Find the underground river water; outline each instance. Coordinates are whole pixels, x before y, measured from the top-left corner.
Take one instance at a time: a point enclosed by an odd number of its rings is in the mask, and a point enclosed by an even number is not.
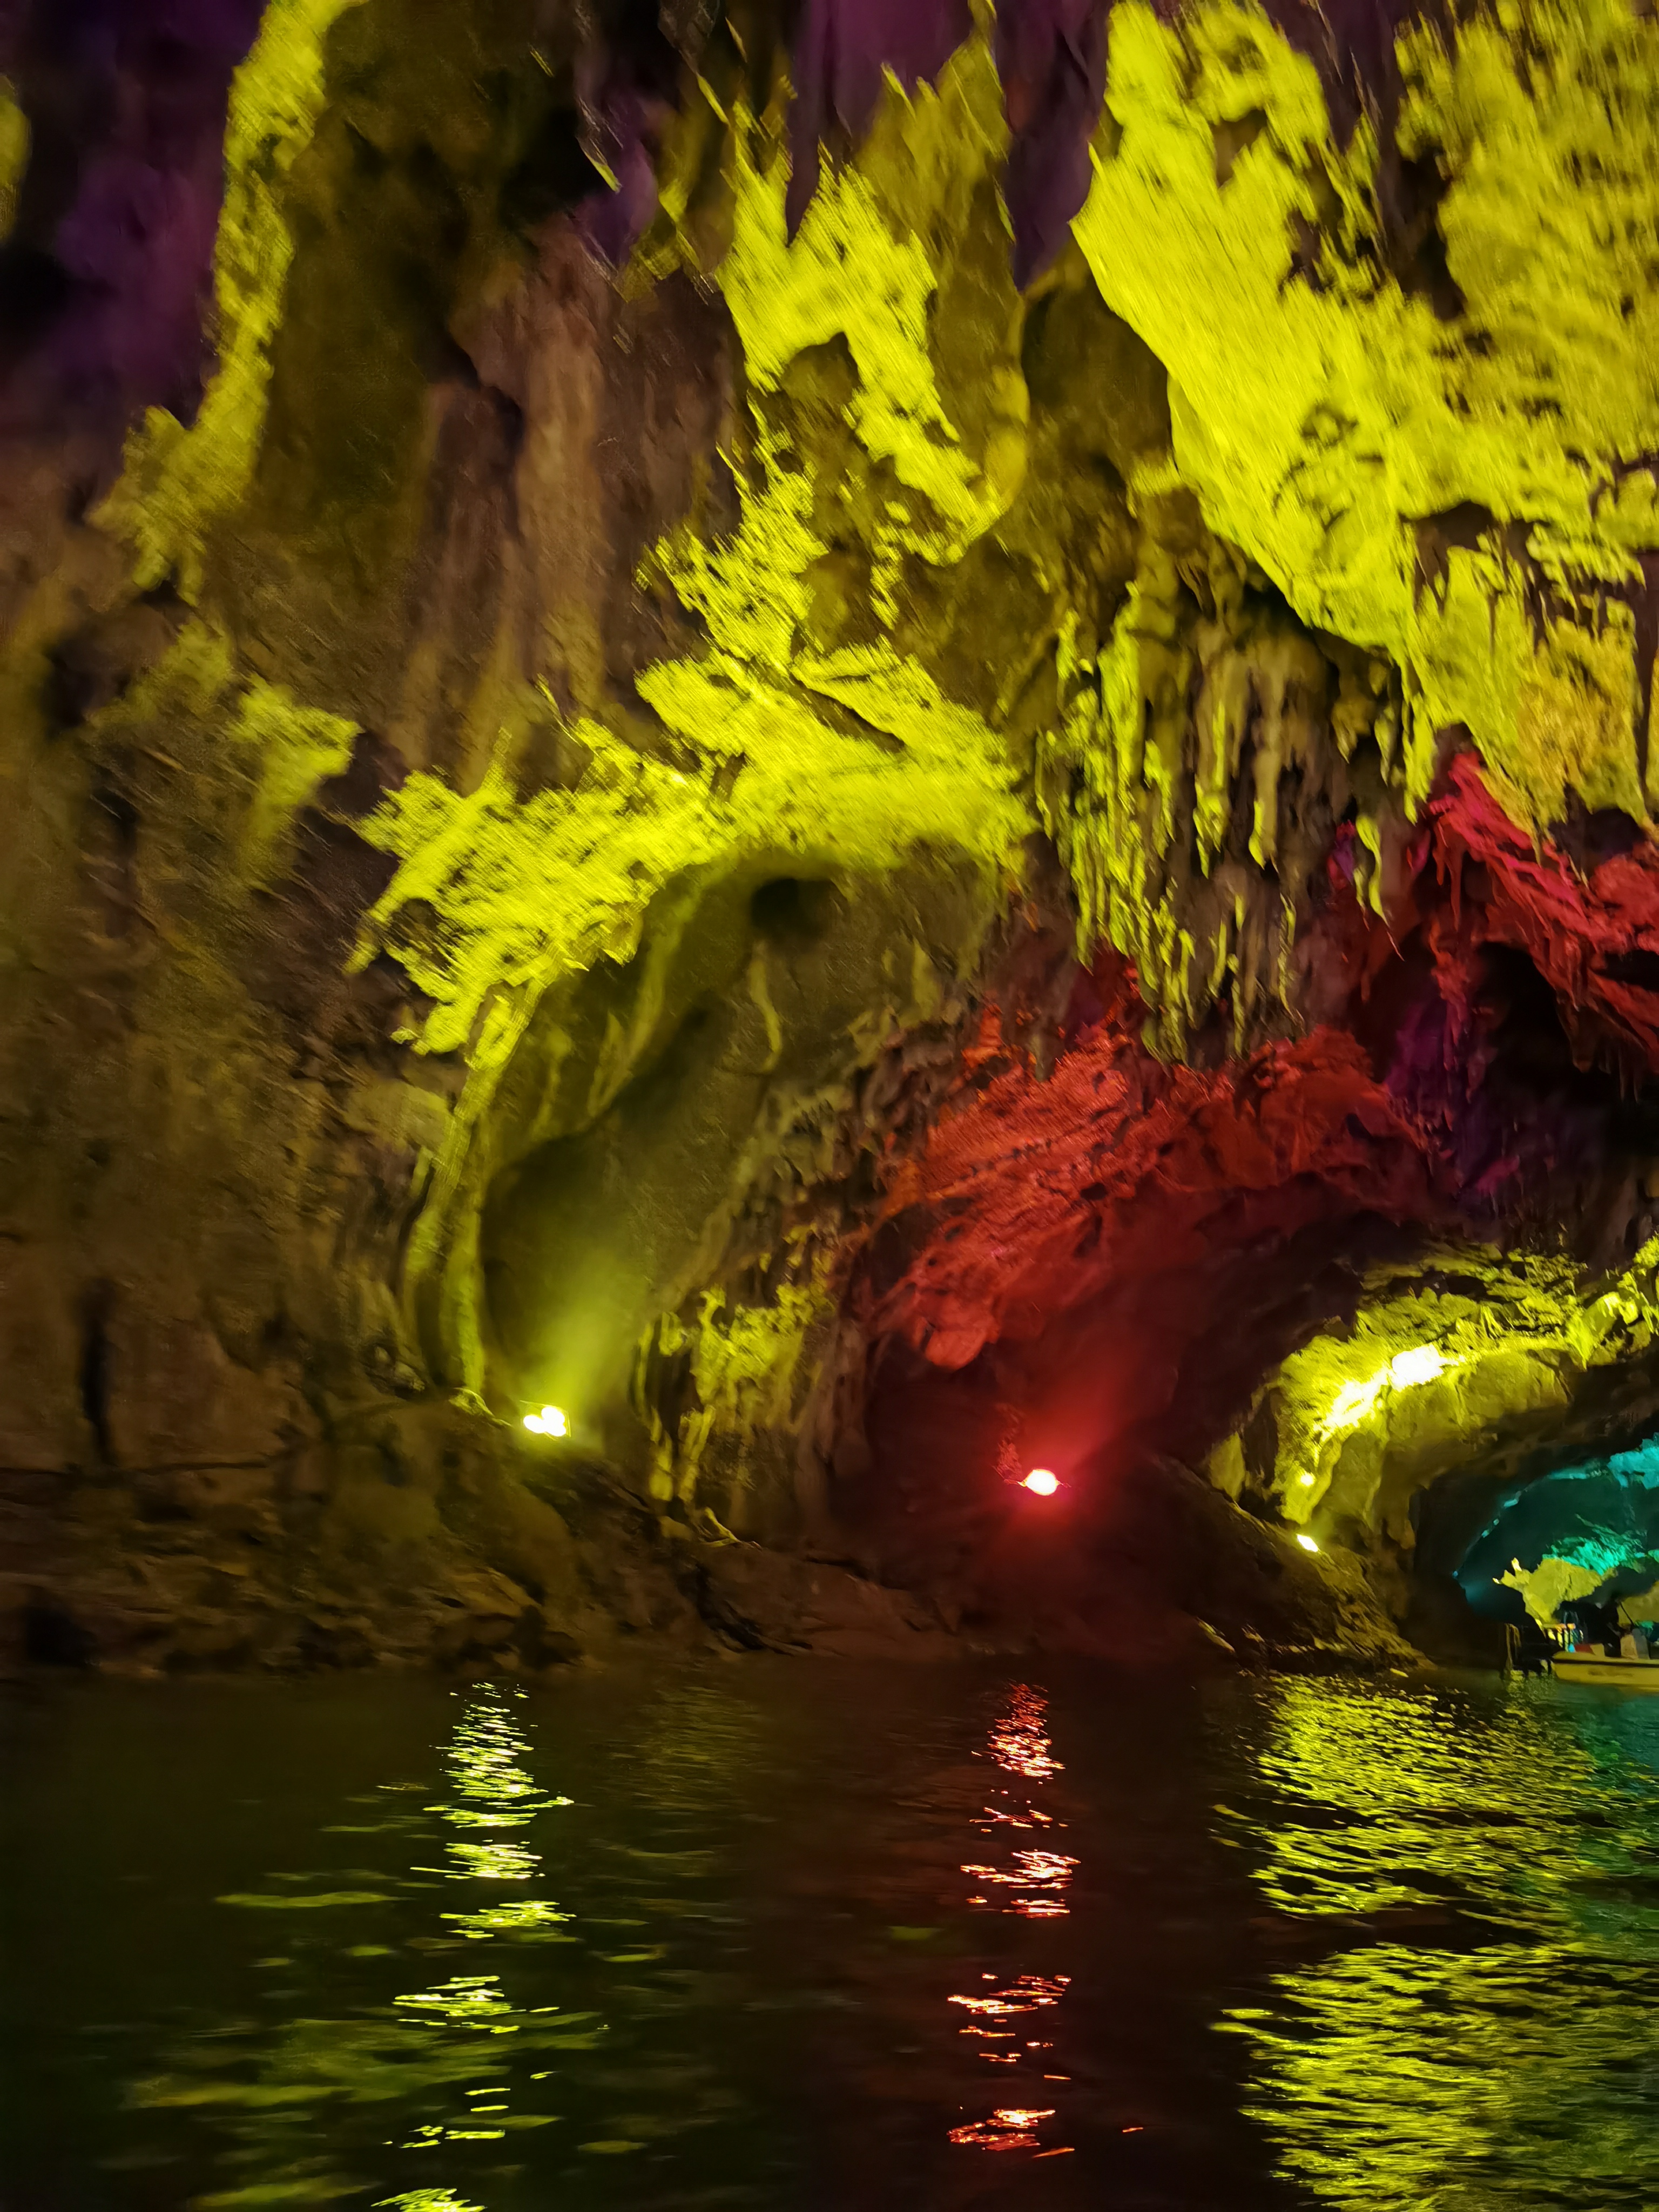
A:
[[[179,2212],[179,2208],[391,2205],[404,2212],[1104,2207],[1121,2212],[1648,2208],[1659,2178],[1659,1698],[1497,1678],[1223,1680],[1198,1687],[1078,1668],[885,1668],[757,1659],[639,1676],[579,1674],[533,1687],[374,1676],[14,1691],[1,1709],[0,2203],[7,2212]]]

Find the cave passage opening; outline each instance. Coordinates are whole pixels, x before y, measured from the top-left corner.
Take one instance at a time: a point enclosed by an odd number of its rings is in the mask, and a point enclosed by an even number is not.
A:
[[[1622,1615],[1644,1624],[1659,1619],[1659,1436],[1650,1436],[1626,1450],[1615,1450],[1553,1467],[1530,1482],[1504,1489],[1455,1568],[1456,1577],[1472,1608],[1479,1614],[1517,1624],[1528,1618],[1539,1625]]]

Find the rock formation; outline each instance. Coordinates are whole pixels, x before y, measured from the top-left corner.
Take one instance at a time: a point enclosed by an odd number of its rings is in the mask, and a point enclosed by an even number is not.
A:
[[[1659,769],[1649,744],[1659,573],[1659,31],[1632,0],[1535,0],[1458,15],[1146,0],[663,0],[659,10],[528,0],[11,0],[0,11],[0,896],[6,962],[0,1092],[0,1617],[27,1657],[129,1667],[424,1658],[539,1667],[636,1632],[852,1650],[1036,1637],[1096,1650],[1370,1653],[1433,1642],[1452,1565],[1497,1499],[1567,1460],[1627,1449],[1659,1424]],[[1063,1476],[1049,1518],[1010,1480],[1036,1458]]]

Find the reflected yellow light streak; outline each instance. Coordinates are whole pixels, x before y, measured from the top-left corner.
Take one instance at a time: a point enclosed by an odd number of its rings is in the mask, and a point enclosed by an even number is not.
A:
[[[128,2102],[142,2109],[210,2109],[234,2137],[236,2159],[272,2199],[312,2202],[315,2146],[323,2114],[362,2106],[386,2110],[391,2124],[380,2130],[412,2155],[462,2144],[495,2147],[509,2134],[554,2126],[557,2113],[511,2109],[519,2066],[551,2067],[550,2054],[599,2049],[608,2032],[598,2014],[513,2003],[498,1975],[474,1972],[404,1991],[388,2004],[341,2018],[314,2017],[310,1990],[305,2009],[248,2048],[252,2078],[228,2069],[216,2040],[186,2035],[164,2057],[169,2067],[131,2087]],[[533,1888],[531,1824],[567,1801],[538,1786],[528,1767],[529,1741],[515,1720],[523,1695],[489,1685],[454,1693],[454,1725],[439,1752],[446,1778],[442,1801],[434,1805],[431,1782],[387,1781],[348,1803],[404,1808],[388,1820],[337,1824],[322,1832],[349,1836],[408,1829],[407,1879],[380,1869],[372,1906],[389,1940],[372,1946],[356,1942],[371,1893],[295,1887],[299,1876],[272,1875],[270,1902],[328,1900],[330,1910],[304,1916],[319,1932],[302,1939],[350,1959],[393,1959],[400,1947],[459,1948],[460,1938],[510,1945],[578,1940],[562,1930],[569,1916]],[[392,1925],[394,1913],[437,1888],[438,1896],[471,1908],[443,1914],[441,1936]],[[403,2212],[479,2212],[453,2188],[434,2184],[382,2200]],[[428,1820],[447,1832],[442,1853],[430,1843]],[[269,1963],[290,1964],[289,1948]],[[417,1877],[436,1872],[443,1887]]]
[[[404,2192],[393,2197],[376,2201],[376,2212],[383,2212],[383,2208],[395,2208],[395,2212],[483,2212],[483,2208],[446,2188],[423,2188]]]
[[[1326,1929],[1315,1963],[1273,1975],[1267,2001],[1230,2008],[1218,2025],[1246,2040],[1252,2057],[1245,2109],[1277,2144],[1283,2171],[1333,2212],[1413,2212],[1637,2202],[1632,2179],[1653,2169],[1647,2107],[1620,2086],[1659,2065],[1659,2027],[1644,2001],[1659,1921],[1650,1894],[1653,1833],[1659,1828],[1658,1734],[1642,1699],[1569,1716],[1550,1686],[1518,1686],[1498,1708],[1442,1691],[1407,1692],[1303,1680],[1277,1686],[1271,1736],[1256,1757],[1273,1809],[1249,1826],[1261,1887],[1277,1912]]]
[[[451,1864],[443,1870],[452,1879],[521,1883],[532,1880],[541,1857],[510,1832],[526,1827],[542,1813],[570,1802],[542,1790],[520,1762],[529,1750],[528,1740],[516,1726],[504,1694],[490,1685],[472,1696],[453,1735],[446,1761],[452,1797],[428,1808],[451,1827],[465,1832],[445,1846]],[[499,1908],[491,1906],[466,1916],[446,1916],[469,1934],[489,1935],[515,1924],[537,1924],[555,1909],[532,1905],[524,1923],[501,1917]]]
[[[517,2033],[517,2023],[513,2019],[514,2008],[502,1992],[496,1976],[457,1978],[423,1991],[398,1996],[397,2004],[422,2008],[441,2016],[451,2024],[494,2033]]]
[[[514,1899],[484,1906],[468,1913],[446,1913],[441,1917],[460,1929],[469,1940],[486,1940],[497,1935],[514,1934],[546,1941],[575,1940],[555,1936],[550,1931],[574,1917],[550,1903],[538,1899]]]

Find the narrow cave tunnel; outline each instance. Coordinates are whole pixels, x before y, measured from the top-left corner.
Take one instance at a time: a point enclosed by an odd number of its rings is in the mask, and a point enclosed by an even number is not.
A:
[[[337,2205],[455,2212],[1239,2207],[1239,2212],[1647,2212],[1659,2164],[1649,1978],[1659,1795],[1659,17],[1636,0],[1309,9],[1264,0],[0,0],[0,2206],[9,2212]]]

